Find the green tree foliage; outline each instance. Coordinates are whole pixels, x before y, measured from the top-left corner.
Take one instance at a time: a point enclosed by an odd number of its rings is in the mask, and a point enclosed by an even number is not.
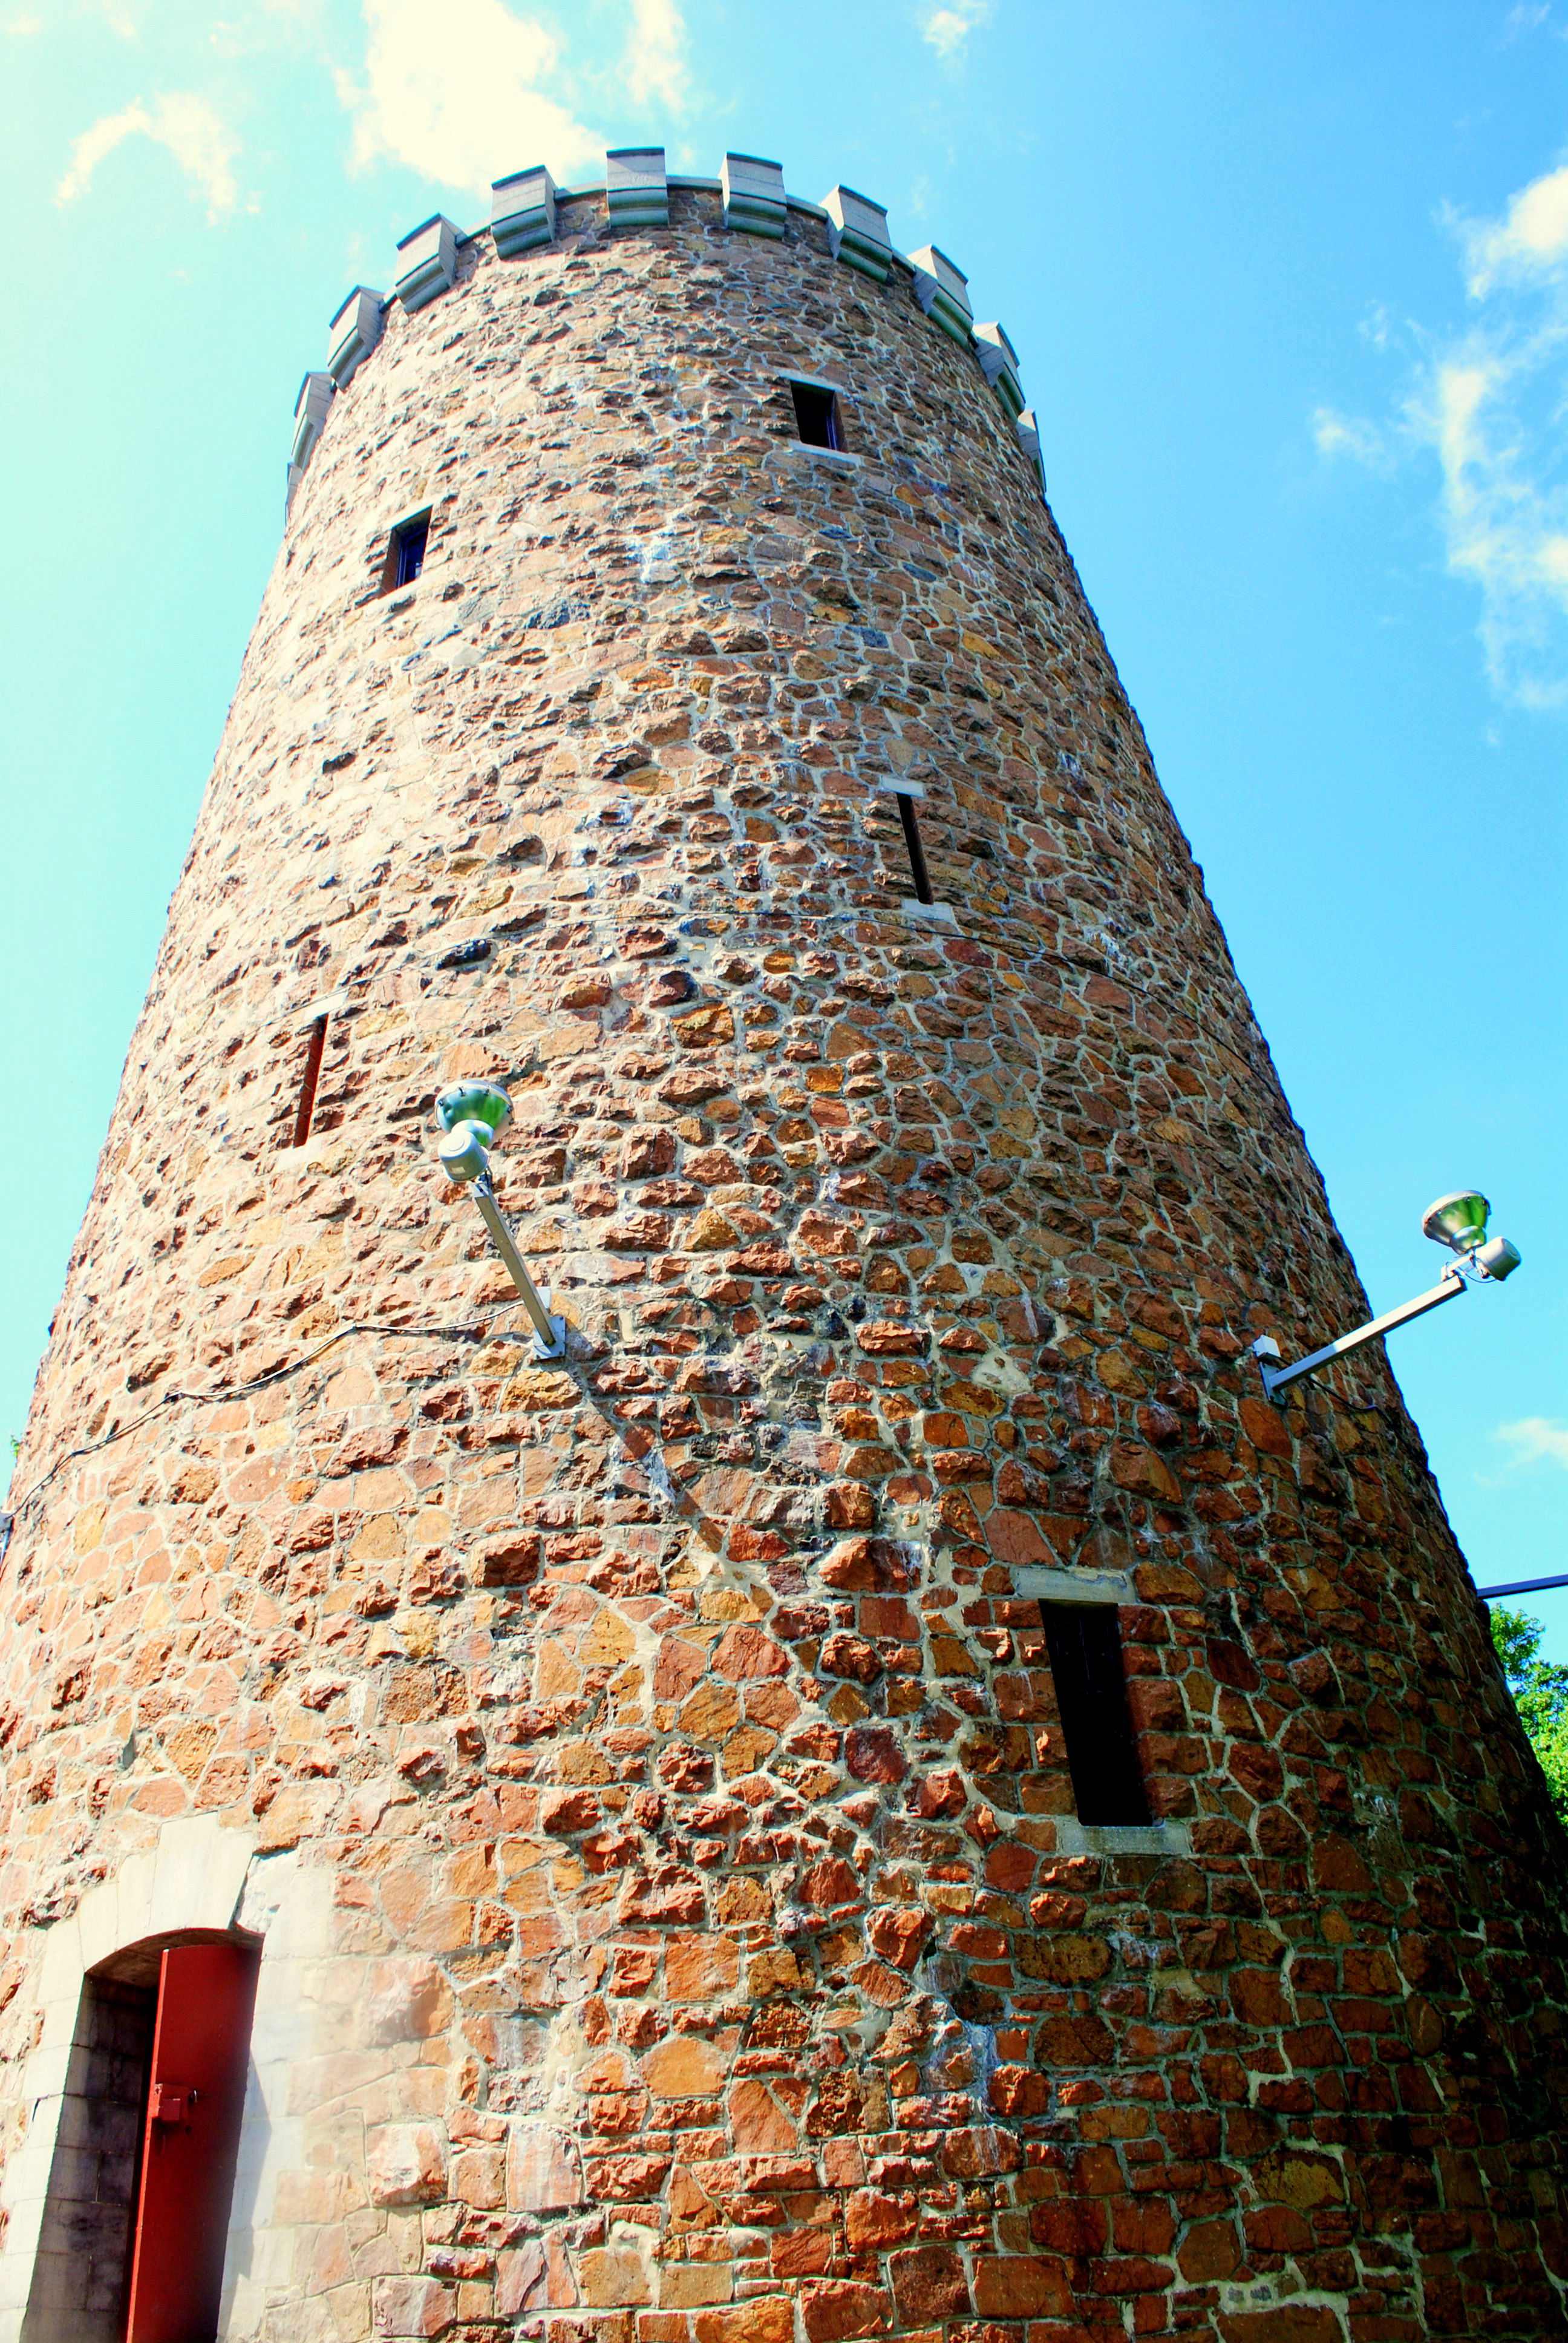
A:
[[[1513,1698],[1541,1765],[1559,1817],[1568,1825],[1568,1664],[1545,1662],[1537,1655],[1543,1631],[1541,1622],[1522,1612],[1493,1605],[1490,1615],[1493,1641]]]

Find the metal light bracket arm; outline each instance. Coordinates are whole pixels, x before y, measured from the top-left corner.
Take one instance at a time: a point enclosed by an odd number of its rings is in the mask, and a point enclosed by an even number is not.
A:
[[[567,1354],[565,1318],[549,1314],[549,1290],[541,1294],[518,1249],[511,1231],[497,1200],[492,1178],[487,1171],[472,1182],[472,1193],[498,1252],[518,1292],[535,1330],[534,1356],[541,1362],[563,1359]]]
[[[1267,1362],[1282,1356],[1275,1337],[1264,1334],[1251,1348],[1258,1361],[1266,1395],[1272,1401],[1287,1386],[1381,1336],[1458,1297],[1466,1290],[1467,1277],[1458,1263],[1447,1271],[1437,1285],[1402,1305],[1380,1315],[1361,1327],[1340,1337],[1286,1367],[1271,1367]]]

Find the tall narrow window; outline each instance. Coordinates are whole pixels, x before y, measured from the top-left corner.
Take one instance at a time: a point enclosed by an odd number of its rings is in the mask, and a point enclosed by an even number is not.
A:
[[[310,1027],[291,1144],[297,1148],[305,1145],[309,1137],[316,1103],[327,1028],[327,1018],[324,1015],[313,1021]]]
[[[790,384],[799,438],[802,444],[841,451],[842,438],[836,395],[831,389],[794,381]]]
[[[393,541],[393,575],[389,582],[394,587],[402,587],[412,583],[421,576],[427,541],[429,521],[427,514],[407,523],[396,532]]]
[[[1045,1602],[1040,1605],[1079,1820],[1091,1825],[1147,1825],[1150,1819],[1127,1700],[1116,1609],[1111,1605],[1079,1605]]]
[[[917,900],[920,904],[932,904],[934,899],[919,828],[914,799],[910,795],[900,791],[896,797]]]

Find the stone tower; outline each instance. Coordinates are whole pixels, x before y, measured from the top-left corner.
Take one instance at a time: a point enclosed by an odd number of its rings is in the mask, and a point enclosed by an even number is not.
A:
[[[1246,1346],[1272,1329],[1290,1356],[1365,1314],[1356,1278],[1050,509],[1012,349],[940,252],[892,253],[880,209],[848,190],[797,203],[775,166],[730,156],[719,180],[670,180],[660,151],[610,156],[604,187],[502,180],[489,229],[432,220],[402,245],[393,297],[356,288],[297,406],[287,523],[128,1064],[20,1457],[3,1577],[4,2338],[112,2343],[129,2286],[211,2284],[166,2328],[133,2304],[133,2338],[552,2338],[552,2343],[1054,2343],[1177,2334],[1202,2343],[1373,2343],[1563,2335],[1562,1842],[1494,1667],[1473,1590],[1381,1353],[1266,1405]],[[516,1114],[496,1167],[522,1248],[571,1329],[566,1362],[544,1366],[468,1200],[434,1168],[433,1095],[457,1077],[504,1081]],[[207,2122],[208,2199],[155,2200]]]

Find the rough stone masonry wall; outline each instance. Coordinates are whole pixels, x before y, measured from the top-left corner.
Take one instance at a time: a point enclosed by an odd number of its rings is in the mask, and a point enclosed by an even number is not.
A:
[[[19,2150],[45,1952],[85,1896],[195,1815],[256,1842],[250,1875],[329,1882],[329,1908],[246,2133],[271,2177],[237,2197],[225,2333],[252,2338],[545,2336],[627,2343],[819,2343],[880,2335],[1010,2343],[1178,2334],[1206,2343],[1356,2343],[1563,2335],[1561,1846],[1416,1439],[1382,1359],[1366,1353],[1277,1412],[1262,1403],[1243,1344],[1273,1327],[1289,1353],[1361,1315],[1364,1302],[1071,565],[998,398],[895,272],[879,287],[831,260],[820,222],[796,213],[783,245],[724,232],[716,196],[676,191],[670,230],[609,236],[597,202],[563,204],[557,244],[508,265],[476,240],[452,292],[388,330],[331,413],[265,600],[72,1266],[15,1483],[23,1504],[1,1585],[8,2140]],[[1077,1822],[1030,1569],[1126,1574],[1121,1624],[1155,1828],[1122,1839]],[[505,1076],[518,1121],[498,1158],[506,1203],[574,1331],[567,1366],[537,1367],[470,1205],[433,1171],[432,1093],[457,1074]],[[911,920],[890,782],[917,785],[934,882],[957,927]],[[839,382],[853,462],[795,447],[786,372]],[[429,558],[413,589],[377,593],[390,526],[429,505]],[[331,1007],[316,1136],[288,1147],[309,1018]],[[221,1404],[165,1398],[278,1372]]]

